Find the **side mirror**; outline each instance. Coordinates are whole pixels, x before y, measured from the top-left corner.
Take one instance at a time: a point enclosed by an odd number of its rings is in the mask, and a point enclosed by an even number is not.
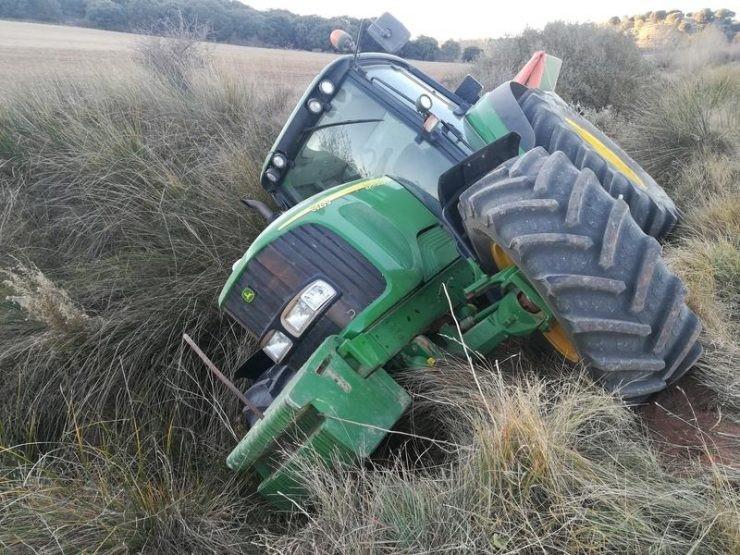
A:
[[[455,94],[471,105],[475,104],[479,99],[484,86],[473,77],[468,74],[459,85],[455,91]]]
[[[408,41],[410,37],[410,33],[404,25],[392,15],[386,12],[376,19],[367,29],[368,34],[386,51],[390,53],[394,53],[401,49]]]

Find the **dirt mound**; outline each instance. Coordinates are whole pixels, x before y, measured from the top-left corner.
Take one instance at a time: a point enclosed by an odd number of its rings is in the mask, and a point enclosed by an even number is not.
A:
[[[655,396],[651,401],[637,409],[668,462],[689,459],[697,460],[705,464],[716,462],[736,468],[740,468],[740,424],[733,415],[725,414],[714,405],[711,394],[691,376],[687,376],[672,387]]]

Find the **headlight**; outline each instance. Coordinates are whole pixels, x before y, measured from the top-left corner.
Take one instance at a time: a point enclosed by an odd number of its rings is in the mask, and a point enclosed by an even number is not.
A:
[[[336,292],[334,288],[323,280],[316,280],[309,285],[298,295],[294,299],[286,308],[281,318],[283,326],[292,334],[297,337],[301,335],[315,318],[321,309],[332,299],[336,296]]]
[[[307,101],[307,107],[310,112],[317,115],[323,111],[323,105],[317,98],[312,98]]]
[[[335,87],[333,83],[329,80],[324,80],[319,83],[319,88],[322,93],[328,96],[332,96],[335,91]]]
[[[268,180],[272,183],[277,183],[280,179],[280,174],[277,170],[273,168],[270,168],[266,170],[265,175]]]
[[[275,363],[279,363],[289,351],[294,343],[290,340],[286,335],[279,331],[275,330],[268,335],[264,345],[263,350]]]
[[[287,161],[284,155],[280,153],[275,153],[271,160],[273,166],[281,170],[287,165]]]
[[[422,94],[417,98],[416,103],[416,109],[423,114],[429,112],[433,106],[433,102],[430,96],[426,94]]]

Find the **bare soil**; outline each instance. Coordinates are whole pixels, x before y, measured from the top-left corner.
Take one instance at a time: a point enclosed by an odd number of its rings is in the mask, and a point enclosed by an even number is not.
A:
[[[660,393],[637,410],[657,443],[668,464],[675,463],[679,465],[688,458],[705,464],[718,463],[740,469],[740,424],[729,415],[725,414],[715,406],[712,394],[689,374],[672,387]]]

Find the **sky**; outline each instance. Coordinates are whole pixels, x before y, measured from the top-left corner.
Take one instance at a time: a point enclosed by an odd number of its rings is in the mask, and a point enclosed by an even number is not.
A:
[[[417,0],[349,0],[241,0],[256,9],[285,9],[303,15],[375,17],[385,11],[389,11],[406,25],[414,36],[421,34],[430,35],[441,41],[451,38],[460,39],[493,38],[518,33],[526,27],[540,28],[550,21],[561,20],[572,22],[602,22],[614,15],[633,15],[660,9],[679,9],[688,13],[708,6],[714,9],[727,8],[740,13],[740,0],[725,0],[720,4],[711,6],[707,0],[578,0],[574,1],[560,0],[539,1],[525,0],[489,0],[485,1],[471,0],[440,2]]]

